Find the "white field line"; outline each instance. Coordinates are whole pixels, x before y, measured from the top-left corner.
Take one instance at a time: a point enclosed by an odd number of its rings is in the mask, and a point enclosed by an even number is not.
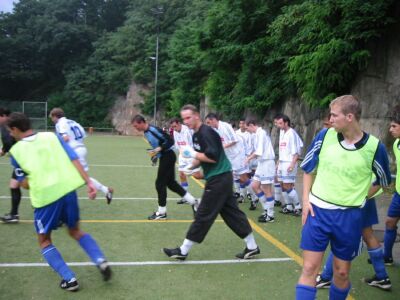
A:
[[[156,167],[152,166],[151,165],[150,161],[148,165],[135,165],[117,164],[90,164],[89,167],[114,167],[131,168],[155,168],[156,170]],[[1,162],[0,165],[10,165],[10,163],[5,163]]]
[[[221,264],[227,264],[250,263],[264,263],[277,262],[294,261],[288,257],[286,258],[268,258],[260,259],[238,260],[240,259],[232,260],[214,260],[184,261],[154,261],[132,262],[108,262],[112,266],[137,266],[160,265],[198,265]],[[30,267],[49,267],[48,263],[0,263],[0,268],[7,268]],[[70,262],[66,265],[73,266],[91,266],[95,264],[89,262]]]
[[[157,200],[157,198],[153,197],[154,198],[150,197],[146,198],[147,197],[113,197],[113,200],[147,200],[145,201],[152,200]],[[0,195],[0,199],[10,199],[10,196],[8,195],[4,196],[3,194],[1,197]],[[181,199],[182,198],[177,198],[171,197],[173,198],[167,198],[167,200],[169,200],[176,201]],[[77,197],[80,199],[90,199],[87,197]],[[30,199],[30,197],[26,196],[21,197],[24,199]],[[102,199],[100,198],[102,197],[97,197],[97,201],[99,198]]]

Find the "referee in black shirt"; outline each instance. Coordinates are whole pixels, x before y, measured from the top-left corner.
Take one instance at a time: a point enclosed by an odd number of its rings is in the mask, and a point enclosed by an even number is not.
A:
[[[233,195],[233,182],[231,165],[225,154],[220,137],[216,131],[207,125],[203,125],[198,111],[196,107],[192,105],[184,105],[181,110],[181,116],[183,121],[189,128],[194,130],[193,139],[193,144],[194,150],[189,147],[183,150],[181,154],[185,157],[190,157],[195,159],[194,161],[201,165],[206,183],[201,201],[196,213],[195,218],[189,229],[181,247],[172,249],[164,248],[163,250],[166,255],[172,258],[181,260],[185,260],[191,248],[196,242],[201,244],[219,213],[230,229],[246,242],[246,247],[243,252],[236,255],[237,258],[246,259],[250,258],[260,253],[259,248],[256,243],[249,223],[246,216],[238,207],[237,202]]]

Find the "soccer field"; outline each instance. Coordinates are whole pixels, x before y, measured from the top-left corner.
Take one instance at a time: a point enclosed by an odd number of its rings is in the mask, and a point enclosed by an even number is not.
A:
[[[41,257],[32,220],[33,214],[26,191],[20,206],[20,224],[0,224],[0,299],[88,299],[294,299],[296,285],[301,269],[301,253],[299,247],[301,218],[279,214],[276,208],[276,223],[262,224],[256,221],[261,212],[260,208],[256,211],[248,211],[249,203],[240,204],[252,224],[261,253],[255,260],[239,261],[234,256],[246,246],[219,218],[202,244],[194,246],[186,261],[178,262],[167,258],[160,250],[164,247],[175,247],[181,244],[193,217],[191,206],[175,204],[180,197],[172,192],[168,192],[168,221],[148,221],[147,217],[157,208],[156,193],[154,184],[157,168],[152,166],[145,150],[148,146],[144,139],[139,137],[103,136],[89,136],[86,141],[91,176],[115,189],[113,202],[109,206],[100,192],[95,201],[88,200],[83,187],[80,191],[81,227],[96,239],[112,266],[113,278],[108,282],[103,282],[100,274],[76,242],[69,237],[64,227],[53,232],[53,242],[76,274],[81,288],[75,295],[58,288],[60,278],[47,265]],[[387,268],[393,285],[392,292],[386,292],[367,286],[361,279],[373,275],[373,268],[366,262],[367,256],[365,252],[354,261],[351,274],[352,286],[351,299],[400,299],[400,274],[399,265]],[[1,158],[0,163],[0,214],[8,213],[10,205],[8,185],[11,169],[7,158]],[[201,182],[190,179],[190,191],[199,198],[202,191]],[[317,299],[328,299],[328,290],[319,290]]]

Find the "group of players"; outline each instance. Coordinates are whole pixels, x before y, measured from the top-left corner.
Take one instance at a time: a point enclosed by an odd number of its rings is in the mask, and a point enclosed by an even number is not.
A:
[[[204,119],[206,124],[215,130],[219,135],[226,155],[231,164],[234,181],[234,194],[239,203],[243,203],[247,197],[250,201],[250,210],[255,210],[259,201],[263,209],[262,215],[258,218],[258,222],[275,222],[274,207],[282,205],[281,213],[301,216],[301,206],[298,195],[294,187],[297,171],[297,165],[303,145],[301,138],[291,126],[289,117],[283,114],[276,115],[273,122],[279,131],[279,157],[277,161],[273,145],[267,132],[253,119],[240,119],[239,128],[235,131],[230,123],[220,120],[217,114],[209,112]],[[172,131],[175,149],[178,153],[178,167],[181,186],[187,189],[188,185],[187,174],[198,179],[202,177],[200,169],[192,166],[192,159],[184,158],[181,153],[187,147],[193,147],[192,136],[194,132],[181,122],[179,118],[172,118],[169,124]],[[183,198],[178,204],[186,203]]]
[[[276,116],[273,123],[280,129],[279,142],[279,159],[275,163],[275,154],[269,135],[253,120],[241,120],[239,129],[235,132],[229,124],[218,119],[216,114],[207,114],[204,125],[196,106],[188,105],[182,107],[180,114],[184,124],[178,119],[171,120],[171,126],[174,130],[174,141],[162,130],[147,123],[143,116],[137,115],[132,120],[133,127],[143,132],[151,147],[149,152],[159,160],[156,188],[158,195],[158,210],[149,216],[150,220],[167,219],[166,204],[167,188],[181,195],[183,203],[187,202],[193,206],[195,212],[194,219],[181,246],[177,248],[164,248],[164,253],[169,257],[185,261],[192,246],[203,241],[217,216],[221,215],[231,230],[245,242],[246,248],[235,256],[240,259],[252,258],[260,253],[247,217],[237,205],[250,193],[251,209],[256,209],[257,201],[262,204],[263,213],[258,220],[264,222],[274,222],[274,208],[279,200],[279,185],[282,189],[281,198],[284,202],[281,212],[301,216],[303,227],[300,247],[303,251],[303,269],[296,288],[296,299],[316,299],[316,288],[329,286],[330,299],[346,299],[351,287],[349,276],[351,261],[358,255],[361,235],[366,242],[370,259],[375,271],[374,277],[365,281],[370,285],[387,290],[392,287],[383,263],[393,263],[392,250],[397,233],[396,225],[400,218],[400,182],[396,181],[396,189],[389,209],[384,240],[384,250],[373,236],[372,225],[377,223],[375,202],[371,200],[379,191],[390,183],[390,174],[387,153],[382,143],[371,135],[362,131],[360,125],[361,103],[350,94],[332,100],[330,107],[329,127],[319,132],[309,147],[301,166],[304,172],[302,206],[294,186],[299,156],[303,145],[299,136],[290,126],[290,118],[281,114]],[[60,288],[73,291],[79,288],[75,275],[65,263],[51,241],[51,231],[59,226],[61,221],[67,225],[70,235],[76,239],[99,269],[105,281],[111,278],[111,270],[104,255],[92,237],[79,229],[79,212],[75,190],[83,184],[87,184],[89,197],[93,199],[96,189],[102,190],[110,203],[113,189],[99,185],[86,174],[87,167],[78,155],[79,149],[72,150],[64,136],[61,127],[56,128],[58,136],[48,133],[34,133],[30,127],[29,119],[20,112],[5,116],[3,109],[0,116],[11,135],[18,142],[8,150],[12,154],[13,178],[22,186],[30,189],[31,202],[35,209],[34,218],[42,254],[51,267],[62,277]],[[397,170],[399,174],[400,152],[400,110],[397,106],[393,111],[390,132],[396,139],[393,148],[397,161]],[[187,175],[205,179],[206,184],[201,199],[195,199],[188,191]],[[332,253],[322,275],[318,276],[324,253],[329,243]],[[175,163],[174,142],[179,154],[180,185],[175,180]],[[62,109],[53,109],[50,116],[57,125],[64,116]],[[67,125],[72,131],[75,139],[83,136],[83,130],[72,122]],[[232,194],[235,184],[237,197]]]

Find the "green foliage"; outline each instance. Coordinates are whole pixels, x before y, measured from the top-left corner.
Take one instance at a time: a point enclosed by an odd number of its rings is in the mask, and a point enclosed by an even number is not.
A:
[[[157,31],[159,39],[157,106],[165,108],[167,117],[177,115],[180,107],[187,103],[197,104],[207,96],[214,110],[219,110],[227,118],[240,116],[246,109],[262,115],[272,106],[290,97],[299,97],[313,106],[325,106],[334,96],[349,92],[357,73],[366,68],[371,55],[368,45],[378,40],[395,20],[396,4],[394,0],[284,0],[100,0],[20,0],[12,14],[0,14],[0,98],[12,100],[48,97],[51,106],[59,105],[65,108],[67,113],[86,125],[106,125],[108,113],[117,97],[125,95],[132,81],[152,87],[152,92],[144,95],[145,101],[142,108],[145,113],[152,114],[154,107],[154,93],[155,63],[149,57],[155,57]],[[162,8],[163,14],[154,14],[155,8]]]

